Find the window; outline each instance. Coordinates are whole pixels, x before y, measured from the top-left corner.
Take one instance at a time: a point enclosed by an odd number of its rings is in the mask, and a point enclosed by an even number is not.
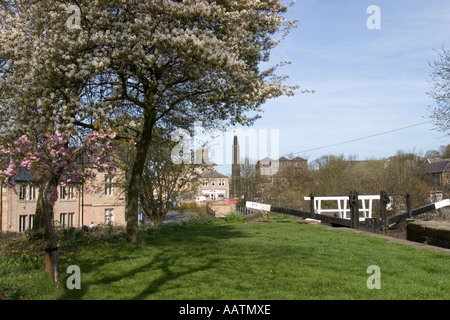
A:
[[[19,187],[19,199],[22,201],[31,200],[35,200],[36,198],[36,187],[32,184],[21,183]]]
[[[36,189],[34,185],[32,184],[29,185],[29,190],[28,199],[31,200],[35,200],[36,198]]]
[[[68,195],[67,195],[69,200],[73,200],[74,198],[74,185],[69,185],[68,188]]]
[[[211,183],[212,186],[215,186],[215,182],[214,179]]]
[[[34,215],[29,215],[29,226],[28,224],[29,229],[32,229],[34,224]]]
[[[220,186],[224,186],[225,184],[225,180],[224,179],[220,179],[218,185]]]
[[[67,196],[66,188],[61,186],[60,189],[60,200],[66,200]]]
[[[68,213],[67,227],[73,227],[73,221],[74,213]]]
[[[114,221],[113,217],[114,219],[113,209],[105,209],[105,224],[110,224]]]
[[[60,226],[61,228],[65,228],[66,226],[66,213],[61,213],[60,216]]]
[[[19,232],[24,232],[26,229],[26,220],[27,216],[25,215],[20,215],[19,218]]]
[[[27,187],[26,184],[20,184],[19,197],[20,200],[26,200],[26,196],[27,190],[26,191]]]
[[[69,185],[65,187],[60,186],[60,200],[73,200],[75,195],[74,189],[74,185]]]
[[[208,186],[208,181],[206,180],[204,181],[203,182],[203,186]]]
[[[105,195],[108,196],[113,196],[113,177],[105,177]]]

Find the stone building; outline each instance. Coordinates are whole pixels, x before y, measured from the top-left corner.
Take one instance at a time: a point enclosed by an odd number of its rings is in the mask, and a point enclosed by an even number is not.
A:
[[[126,226],[126,201],[124,188],[119,186],[121,174],[118,170],[115,175],[106,174],[98,172],[94,180],[83,184],[70,184],[65,187],[58,187],[58,199],[53,208],[53,222],[55,227],[65,228],[72,227],[79,228],[83,226],[107,224],[122,226]],[[15,183],[14,188],[0,187],[0,232],[23,232],[33,227],[38,195],[38,189],[33,183],[33,178],[26,169],[21,169],[17,175],[11,178]],[[227,176],[217,172],[217,165],[210,163],[199,166],[187,167],[186,173],[195,177],[178,189],[178,199],[183,195],[186,200],[192,201],[198,196],[204,196],[210,200],[222,200],[230,197],[230,180]],[[143,219],[141,211],[139,219]],[[94,188],[97,192],[92,191]]]
[[[204,172],[200,175],[198,187],[198,196],[204,196],[212,200],[221,200],[230,197],[230,181],[229,177],[214,170],[209,170]]]
[[[126,225],[125,212],[125,195],[122,189],[115,186],[116,175],[97,173],[96,178],[91,182],[87,184],[70,184],[65,187],[58,187],[58,199],[53,208],[53,220],[54,226],[63,228],[87,226],[93,223],[97,225],[101,224]],[[38,190],[33,183],[33,178],[27,171],[22,169],[16,176],[11,178],[16,182],[14,188],[1,187],[0,206],[0,231],[7,232],[22,232],[33,227],[34,218],[38,195]],[[96,188],[99,192],[93,192],[92,188]]]

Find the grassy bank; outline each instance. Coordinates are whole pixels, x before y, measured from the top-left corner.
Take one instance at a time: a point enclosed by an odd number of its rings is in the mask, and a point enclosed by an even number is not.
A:
[[[157,231],[151,228],[141,229],[141,240],[139,246],[130,246],[125,242],[122,230],[113,230],[94,237],[74,233],[70,236],[60,237],[62,288],[56,291],[44,274],[42,253],[20,252],[24,248],[12,249],[14,245],[4,246],[0,258],[0,287],[4,298],[51,299],[258,299],[450,299],[450,260],[448,254],[392,243],[380,238],[305,224],[300,221],[280,217],[259,221],[243,223],[236,219],[233,223],[208,219],[167,225]],[[65,289],[66,279],[71,275],[65,273],[69,265],[78,265],[81,271],[81,289]],[[381,289],[368,289],[366,283],[370,275],[366,269],[372,265],[379,266],[381,274]]]

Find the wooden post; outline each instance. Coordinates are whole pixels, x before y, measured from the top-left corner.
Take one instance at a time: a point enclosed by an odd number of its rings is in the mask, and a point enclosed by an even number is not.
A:
[[[407,214],[408,218],[411,218],[412,217],[411,210],[411,199],[409,194],[406,195],[406,200]]]
[[[315,218],[314,200],[314,198],[313,194],[310,194],[310,218],[313,219]]]
[[[359,208],[358,193],[355,191],[351,191],[349,195],[350,214],[351,222],[351,228],[355,229],[359,229]]]
[[[381,225],[381,229],[383,230],[387,230],[388,228],[387,210],[386,207],[387,205],[390,201],[388,194],[385,191],[381,190],[380,193],[380,205]]]

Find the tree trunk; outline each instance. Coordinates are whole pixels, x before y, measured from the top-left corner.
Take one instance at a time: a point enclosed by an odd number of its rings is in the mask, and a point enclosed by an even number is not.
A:
[[[36,207],[33,224],[33,229],[32,227],[31,233],[30,240],[41,239],[47,239],[49,238],[47,230],[47,225],[46,216],[44,212],[43,201],[43,197],[41,193],[39,191],[38,195]]]
[[[138,229],[138,207],[139,191],[141,183],[141,176],[142,170],[140,170],[140,166],[142,169],[145,162],[145,156],[142,161],[142,155],[141,156],[138,151],[133,167],[130,181],[128,188],[127,211],[127,224],[126,229],[127,237],[127,242],[134,244],[137,244],[139,240]]]
[[[138,210],[139,196],[143,171],[145,165],[146,159],[150,144],[154,122],[154,117],[151,117],[147,112],[144,116],[145,118],[141,136],[136,145],[136,157],[133,166],[127,193],[127,225],[126,230],[127,234],[126,238],[128,243],[137,244],[139,240],[138,227]]]
[[[47,249],[50,253],[51,257],[52,271],[52,279],[56,287],[59,287],[59,256],[56,238],[52,222],[52,207],[48,201],[49,183],[42,192],[43,211],[45,216],[46,220],[48,239],[49,243],[48,244],[48,249]]]

